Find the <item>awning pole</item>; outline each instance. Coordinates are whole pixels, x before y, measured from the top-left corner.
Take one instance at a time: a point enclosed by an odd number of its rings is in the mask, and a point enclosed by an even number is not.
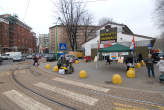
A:
[[[99,58],[99,52],[97,52],[97,58],[96,69],[98,68]]]

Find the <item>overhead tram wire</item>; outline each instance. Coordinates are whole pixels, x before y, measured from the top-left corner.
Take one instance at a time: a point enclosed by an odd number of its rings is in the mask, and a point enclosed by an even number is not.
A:
[[[26,17],[28,9],[30,2],[30,0],[28,0],[26,9],[25,10],[25,14],[23,20],[24,21]]]

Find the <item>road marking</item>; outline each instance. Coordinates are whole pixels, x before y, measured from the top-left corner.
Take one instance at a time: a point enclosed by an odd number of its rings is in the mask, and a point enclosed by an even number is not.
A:
[[[159,110],[164,110],[164,107],[159,106]]]
[[[11,73],[8,71],[4,71],[0,72],[0,74],[1,78],[2,76],[9,75]]]
[[[16,104],[21,108],[25,110],[52,110],[52,109],[45,105],[41,103],[40,103],[24,94],[19,92],[15,90],[11,90],[11,91],[4,92],[3,94],[6,96],[12,101]]]
[[[98,100],[99,99],[94,98],[84,95],[76,93],[63,89],[53,86],[40,82],[36,84],[34,84],[34,85],[41,88],[52,91],[65,96],[77,101],[90,105],[94,105]]]
[[[114,102],[116,103],[112,103],[116,106],[115,109],[116,110],[149,110],[147,109],[135,106],[125,104]]]
[[[96,86],[83,83],[76,81],[69,80],[62,78],[57,78],[59,77],[53,79],[53,80],[64,83],[69,84],[76,86],[82,87],[85,88],[94,90],[104,92],[108,92],[110,89],[105,88]]]

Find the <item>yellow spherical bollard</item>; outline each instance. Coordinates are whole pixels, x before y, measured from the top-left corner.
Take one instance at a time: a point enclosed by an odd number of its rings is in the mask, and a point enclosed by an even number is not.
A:
[[[118,74],[114,74],[112,78],[112,83],[115,84],[122,84],[122,79],[120,75]]]
[[[131,70],[128,70],[127,73],[127,77],[130,78],[135,78],[135,71]]]
[[[54,66],[53,71],[56,72],[58,71],[58,66]]]
[[[79,60],[77,60],[76,59],[75,64],[79,64]]]
[[[129,70],[135,71],[135,68],[131,68],[133,67],[129,68]]]
[[[85,70],[81,70],[79,74],[79,77],[82,78],[86,78],[87,76],[87,74]]]
[[[141,62],[142,66],[146,66],[145,62],[143,61]]]
[[[142,64],[138,63],[134,66],[137,68],[141,68],[141,65]]]
[[[52,68],[51,67],[51,65],[50,64],[46,64],[45,68],[48,69]]]

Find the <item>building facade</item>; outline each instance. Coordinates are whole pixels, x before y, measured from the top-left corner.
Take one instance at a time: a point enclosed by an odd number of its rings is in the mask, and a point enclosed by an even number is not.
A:
[[[65,26],[61,25],[56,25],[54,26],[49,28],[49,47],[50,51],[53,51],[53,53],[56,49],[56,41],[57,43],[57,47],[58,49],[59,43],[66,43],[67,45],[67,50],[71,50],[70,42],[69,40]],[[77,34],[77,45],[78,49],[81,49],[82,44],[91,39],[96,37],[96,30],[100,27],[98,26],[87,26],[81,25],[79,26],[78,27],[77,32],[76,36]]]
[[[8,51],[9,45],[9,22],[6,20],[2,18],[0,18],[0,52],[3,51]]]
[[[6,42],[6,46],[1,48],[2,53],[3,52],[12,51],[19,51],[23,53],[32,53],[36,52],[37,48],[36,50],[36,34],[30,30],[32,30],[33,29],[21,21],[19,20],[17,16],[13,16],[9,14],[4,14],[6,15],[0,15],[0,18],[5,20],[9,22],[8,23],[5,27],[5,30],[1,28],[0,27],[1,31],[0,29],[2,35],[5,36],[3,35],[7,36],[6,40],[4,41],[4,39],[1,39],[1,42],[5,42]],[[4,23],[0,23],[3,24],[0,26],[4,27]],[[0,44],[0,46],[1,45],[3,44]],[[0,37],[2,37],[1,35]]]
[[[83,44],[82,47],[86,51],[91,54],[88,56],[92,56],[93,59],[97,54],[98,45],[100,45],[100,48],[105,48],[107,43],[108,45],[108,47],[116,43],[130,47],[133,37],[134,35],[135,43],[135,51],[137,56],[140,53],[142,53],[144,57],[146,57],[149,51],[148,50],[148,45],[151,44],[153,45],[156,39],[152,37],[141,35],[135,34],[129,29],[127,25],[117,23],[109,22],[108,23],[100,27],[97,31],[97,37]],[[111,30],[113,29],[117,29],[115,31]],[[92,52],[94,49],[94,54],[92,54]]]
[[[49,49],[49,39],[48,34],[39,34],[39,53],[45,53],[43,52],[47,50],[45,49]]]

